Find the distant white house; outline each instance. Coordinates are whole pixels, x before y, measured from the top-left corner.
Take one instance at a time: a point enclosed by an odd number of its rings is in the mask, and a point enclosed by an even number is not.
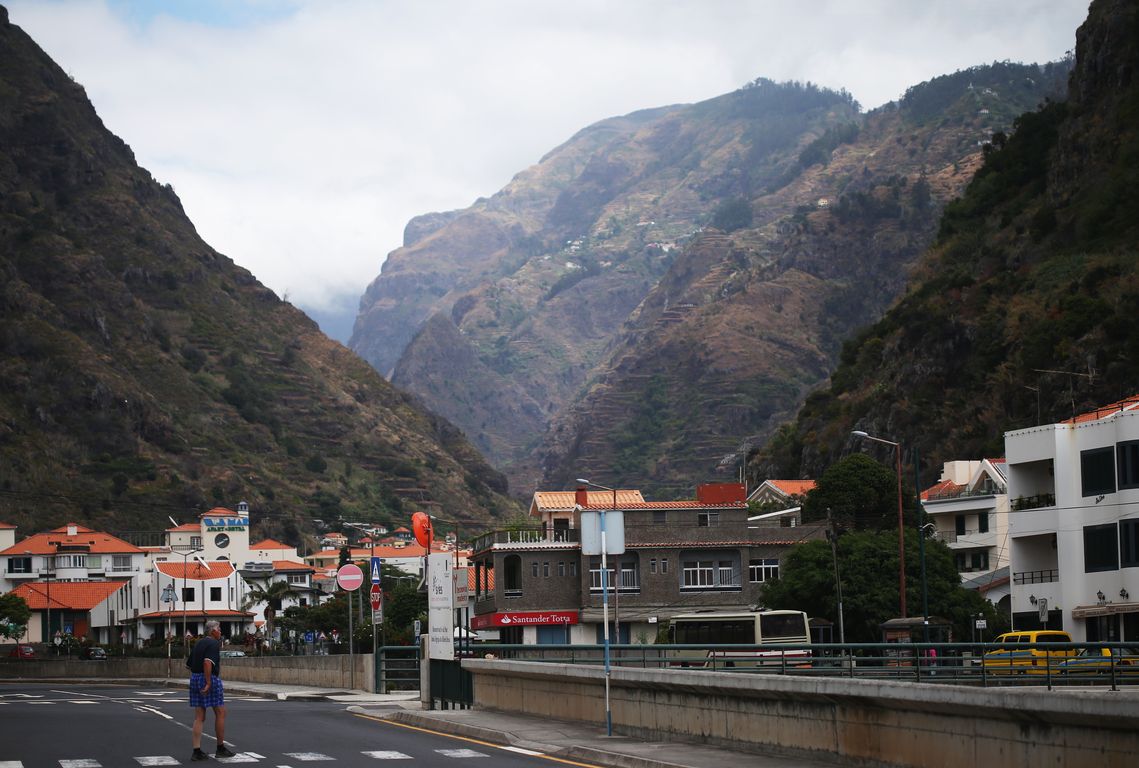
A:
[[[921,493],[922,503],[934,536],[945,543],[953,553],[956,567],[966,585],[979,591],[992,602],[1005,611],[1009,611],[1009,509],[1004,458],[950,461],[945,463],[938,482]]]

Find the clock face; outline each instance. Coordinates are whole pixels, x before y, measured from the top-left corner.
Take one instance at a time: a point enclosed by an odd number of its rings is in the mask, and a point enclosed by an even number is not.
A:
[[[228,535],[224,533],[219,533],[215,538],[214,542],[216,547],[223,549],[227,547],[230,543],[230,539]]]

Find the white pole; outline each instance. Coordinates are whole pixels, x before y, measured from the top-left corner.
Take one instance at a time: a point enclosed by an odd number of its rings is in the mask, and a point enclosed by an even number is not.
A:
[[[610,647],[608,597],[608,573],[607,560],[606,521],[605,509],[600,509],[600,531],[602,562],[603,627],[605,691],[605,703],[607,736],[612,736],[612,726],[610,702],[610,677],[611,673],[610,660]]]

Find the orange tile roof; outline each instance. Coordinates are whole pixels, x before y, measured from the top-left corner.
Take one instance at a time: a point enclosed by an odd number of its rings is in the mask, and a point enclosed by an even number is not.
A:
[[[815,488],[816,484],[815,480],[794,480],[772,479],[767,481],[788,496],[799,495],[804,495]]]
[[[274,561],[274,571],[288,571],[293,572],[297,571],[310,572],[316,571],[313,567],[304,563],[284,560],[286,561]]]
[[[953,498],[960,495],[965,486],[952,482],[954,481],[946,480],[938,483],[921,492],[921,500]]]
[[[16,525],[0,522],[0,529],[14,529],[17,527]]]
[[[21,584],[12,590],[12,594],[22,597],[32,610],[46,610],[50,599],[50,609],[90,610],[114,593],[129,583],[125,581],[108,581],[106,582],[30,582]]]
[[[272,539],[266,538],[260,542],[250,545],[250,550],[267,550],[271,549],[288,550],[294,549],[294,547]]]
[[[185,615],[181,609],[173,610],[163,610],[141,614],[139,618],[151,619],[164,618],[181,619],[184,615],[193,618],[199,618],[203,616],[221,618],[246,618],[254,616],[252,612],[228,609],[208,609],[203,611],[200,607],[196,608],[192,605],[187,605]]]
[[[164,530],[168,532],[198,532],[202,529],[200,523],[187,523],[185,524],[181,524],[175,527],[170,527]]]
[[[220,561],[208,562],[206,566],[202,566],[199,562],[192,560],[188,562],[182,562],[168,561],[155,563],[156,569],[161,573],[168,576],[193,580],[206,580],[226,578],[234,572],[232,564],[227,561]]]
[[[1098,420],[1110,417],[1117,413],[1139,409],[1139,393],[1102,407],[1095,410],[1081,414],[1059,423],[1072,424],[1081,423]]]
[[[531,510],[539,512],[543,510],[556,511],[566,511],[573,510],[576,502],[576,490],[567,491],[539,491],[534,494]],[[613,491],[587,490],[587,506],[600,508],[607,506],[611,507],[613,503]],[[645,500],[640,490],[626,490],[618,489],[616,495],[618,508],[632,504],[644,504]]]
[[[93,554],[141,554],[143,550],[119,538],[71,523],[44,533],[35,534],[18,542],[13,546],[0,552],[0,555],[29,553],[39,555],[56,554],[61,546],[87,552]],[[67,533],[69,525],[76,527],[76,533],[73,537]]]

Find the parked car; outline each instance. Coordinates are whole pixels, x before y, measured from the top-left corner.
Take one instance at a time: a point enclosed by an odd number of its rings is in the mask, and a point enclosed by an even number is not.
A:
[[[232,649],[227,650],[222,650],[219,655],[223,658],[232,658],[245,657],[246,655],[244,651],[240,650]]]
[[[34,647],[30,645],[22,644],[16,644],[8,654],[11,657],[22,659],[35,659],[36,655]]]
[[[1139,675],[1139,647],[1125,646],[1121,648],[1080,649],[1077,655],[1060,663],[1057,667],[1061,673],[1067,675],[1097,675],[1107,677],[1111,675],[1114,667],[1116,675]]]
[[[985,654],[982,661],[985,672],[989,674],[1045,674],[1050,671],[1055,674],[1063,661],[1076,655],[1076,650],[1070,646],[1072,639],[1068,632],[1056,630],[1030,630],[1005,633],[997,637],[995,642],[1003,647]]]
[[[107,660],[107,655],[106,651],[104,648],[97,646],[90,646],[84,648],[81,653],[81,658],[88,660]]]

